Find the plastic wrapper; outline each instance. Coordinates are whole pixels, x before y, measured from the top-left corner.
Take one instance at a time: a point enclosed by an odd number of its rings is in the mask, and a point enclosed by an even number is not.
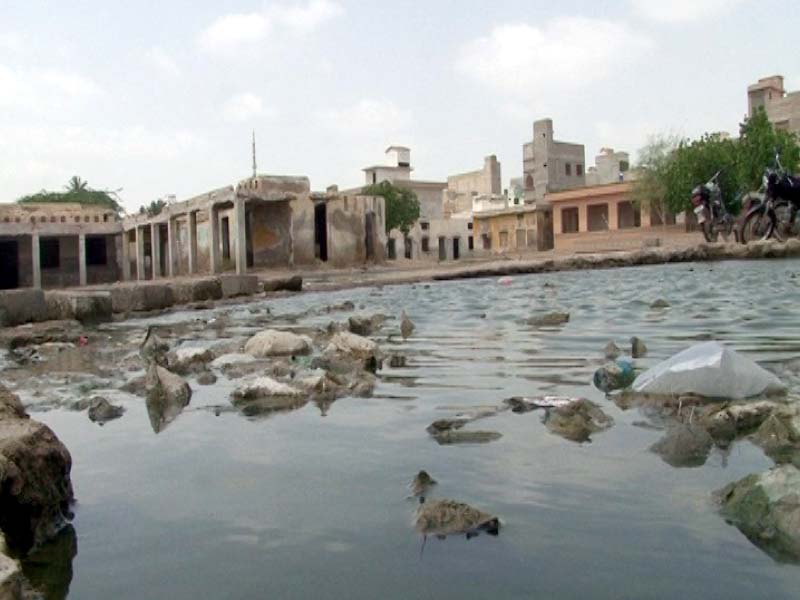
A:
[[[639,375],[632,384],[633,391],[650,394],[667,395],[695,394],[704,397],[726,399],[743,399],[755,396],[782,393],[786,391],[785,385],[773,374],[764,369],[751,360],[718,342],[707,342],[690,347]]]

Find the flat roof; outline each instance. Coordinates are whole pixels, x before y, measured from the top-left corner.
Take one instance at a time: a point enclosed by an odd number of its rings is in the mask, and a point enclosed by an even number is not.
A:
[[[544,200],[551,203],[554,202],[573,201],[585,198],[624,193],[629,192],[631,188],[631,181],[615,182],[612,183],[581,187],[563,191],[545,194]]]

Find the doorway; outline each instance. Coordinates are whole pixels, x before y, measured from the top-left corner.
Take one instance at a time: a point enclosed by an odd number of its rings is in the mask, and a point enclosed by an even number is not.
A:
[[[230,249],[230,231],[229,218],[226,216],[221,219],[221,227],[222,249],[222,256],[223,260],[230,260],[231,256]]]
[[[453,238],[453,260],[458,260],[460,256],[460,238],[455,237],[457,238]]]
[[[0,289],[13,289],[19,287],[18,247],[18,242],[15,240],[8,240],[4,241],[0,241]]]
[[[365,233],[366,237],[365,241],[366,259],[369,261],[374,260],[375,252],[375,214],[372,212],[368,212],[365,217]]]
[[[440,261],[445,261],[447,257],[446,244],[446,238],[442,237],[438,237],[438,257]]]
[[[411,260],[413,251],[412,239],[408,236],[404,236],[404,255],[406,259]]]
[[[323,202],[315,204],[314,211],[314,240],[315,258],[327,263],[328,257],[327,226],[327,205]]]

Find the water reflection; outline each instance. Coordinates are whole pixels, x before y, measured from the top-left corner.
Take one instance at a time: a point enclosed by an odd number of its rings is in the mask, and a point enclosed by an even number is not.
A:
[[[21,561],[23,573],[34,589],[42,595],[43,600],[63,600],[67,598],[73,577],[73,560],[77,554],[77,540],[76,533],[72,525],[68,525],[59,532],[55,538],[26,557]]]

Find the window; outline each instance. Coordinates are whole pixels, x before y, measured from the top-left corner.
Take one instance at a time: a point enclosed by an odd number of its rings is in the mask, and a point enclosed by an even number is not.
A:
[[[468,250],[472,251],[473,249],[474,251],[474,240],[473,236],[469,236],[468,239]]]
[[[576,175],[579,176],[583,176],[584,173],[582,164],[578,163],[577,165],[576,163]]]
[[[501,248],[507,248],[508,246],[508,232],[506,231],[501,231],[499,235],[499,243]]]
[[[40,254],[40,265],[42,269],[56,269],[60,267],[60,244],[58,238],[42,239],[40,238],[39,242]]]
[[[46,223],[47,221],[47,217],[45,216],[41,216],[40,218],[40,222],[42,223]]]
[[[473,230],[474,224],[473,226],[473,222],[469,222],[467,227],[469,231],[470,230]]]
[[[534,188],[534,181],[532,176],[530,175],[529,174],[526,178],[525,184],[525,188],[529,190],[530,190]]]
[[[61,223],[65,223],[66,221],[66,217],[61,215],[60,220]]]
[[[105,237],[86,237],[86,264],[89,266],[105,266],[107,263],[107,249]]]
[[[568,208],[563,208],[561,211],[562,233],[566,234],[571,233],[577,233],[579,230],[579,212],[577,207],[572,207]]]
[[[429,252],[429,238],[426,236],[421,238],[421,248],[423,252]]]
[[[376,184],[377,180],[376,179],[376,174],[374,171],[372,174],[372,183],[375,184]]]
[[[420,222],[420,226],[421,230],[426,231],[430,230],[429,229],[429,223],[427,222]]]
[[[572,174],[572,167],[571,163],[565,163],[565,175],[567,176],[571,176]]]

